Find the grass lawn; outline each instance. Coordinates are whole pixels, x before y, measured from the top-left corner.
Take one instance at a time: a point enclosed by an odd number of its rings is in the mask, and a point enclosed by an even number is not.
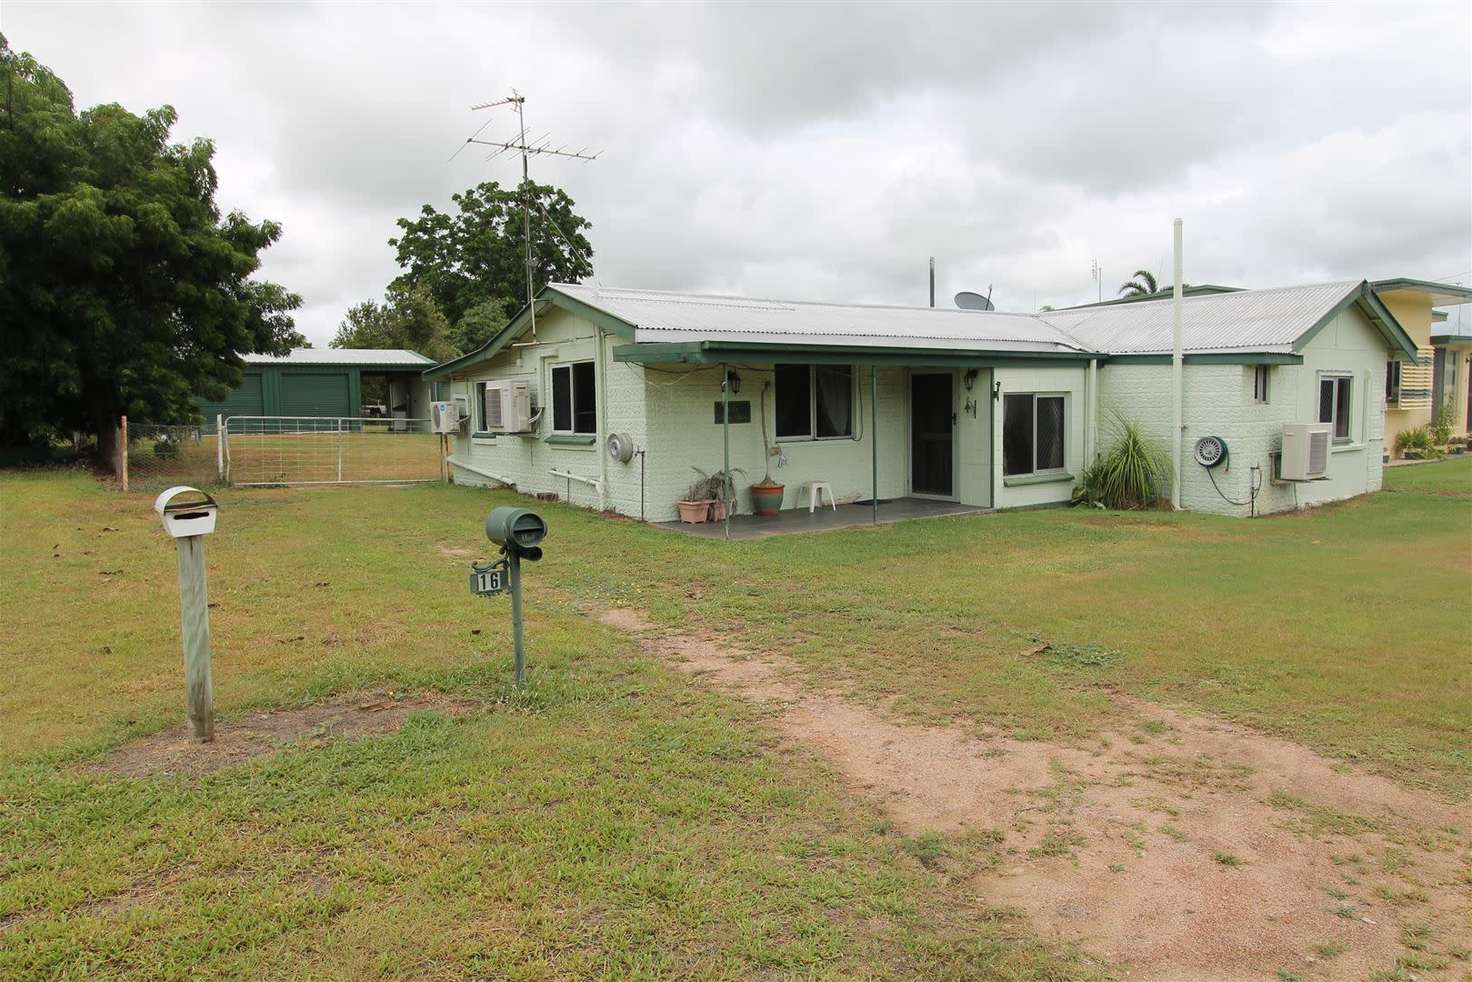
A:
[[[421,714],[396,734],[288,752],[201,778],[124,779],[87,773],[80,766],[133,737],[179,723],[182,701],[174,559],[145,498],[108,492],[80,472],[0,474],[0,651],[7,683],[0,696],[0,973],[263,974],[285,966],[326,975],[750,974],[766,970],[855,975],[1077,977],[1088,970],[972,896],[914,844],[887,832],[877,807],[846,793],[823,763],[782,747],[755,711],[646,659],[629,639],[585,616],[600,607],[637,606],[662,625],[698,625],[750,647],[781,646],[809,684],[832,686],[913,719],[948,720],[1068,743],[1120,722],[1109,689],[1246,722],[1460,801],[1472,795],[1472,459],[1388,470],[1387,493],[1299,515],[1244,521],[1193,515],[1124,515],[1061,510],[972,516],[751,542],[702,541],[550,504],[546,561],[528,570],[531,691],[509,691],[508,604],[466,594],[464,549],[489,552],[480,527],[487,508],[514,495],[445,487],[228,490],[209,550],[216,695],[223,723],[251,709],[300,705],[355,688],[432,689],[484,702],[486,711],[457,718]]]

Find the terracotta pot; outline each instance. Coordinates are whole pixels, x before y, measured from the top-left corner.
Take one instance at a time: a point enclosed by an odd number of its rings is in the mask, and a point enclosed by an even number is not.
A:
[[[677,502],[681,522],[692,524],[701,524],[706,522],[710,515],[713,502],[709,500],[692,501],[682,499]]]
[[[779,483],[766,481],[751,485],[751,492],[755,513],[762,516],[773,517],[778,515],[782,504],[786,485]]]

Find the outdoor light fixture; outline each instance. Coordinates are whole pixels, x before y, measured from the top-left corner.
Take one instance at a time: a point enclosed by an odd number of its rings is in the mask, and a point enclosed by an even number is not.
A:
[[[971,368],[965,374],[963,380],[965,387],[968,392],[972,391],[979,374],[979,370],[975,368]]]

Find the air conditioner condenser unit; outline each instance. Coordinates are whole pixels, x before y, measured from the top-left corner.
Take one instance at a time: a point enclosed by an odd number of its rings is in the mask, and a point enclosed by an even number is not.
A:
[[[485,427],[488,432],[507,433],[525,433],[531,431],[531,401],[529,384],[524,381],[498,381],[486,383],[484,391],[484,411]]]
[[[1326,423],[1284,424],[1282,436],[1282,447],[1279,479],[1286,481],[1310,481],[1326,478],[1332,436],[1331,424]]]
[[[431,403],[431,431],[437,434],[455,434],[459,432],[461,422],[457,404],[451,401],[436,401]]]

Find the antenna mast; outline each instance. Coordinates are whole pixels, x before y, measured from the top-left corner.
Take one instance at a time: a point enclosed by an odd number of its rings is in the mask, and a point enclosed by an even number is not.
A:
[[[536,337],[536,314],[534,302],[534,270],[530,229],[530,200],[529,157],[541,154],[588,161],[597,159],[598,153],[588,154],[585,148],[574,152],[561,145],[553,150],[548,139],[549,134],[544,134],[528,144],[524,116],[525,98],[513,88],[510,96],[496,101],[472,106],[472,111],[487,110],[506,105],[514,106],[518,119],[518,135],[515,141],[482,140],[477,138],[483,127],[466,140],[466,145],[475,144],[497,148],[485,158],[490,161],[504,152],[515,151],[521,155],[523,178],[521,189],[525,251],[525,266],[527,285],[527,304],[531,311],[531,330],[534,341]],[[576,247],[568,240],[567,245],[576,253]]]

